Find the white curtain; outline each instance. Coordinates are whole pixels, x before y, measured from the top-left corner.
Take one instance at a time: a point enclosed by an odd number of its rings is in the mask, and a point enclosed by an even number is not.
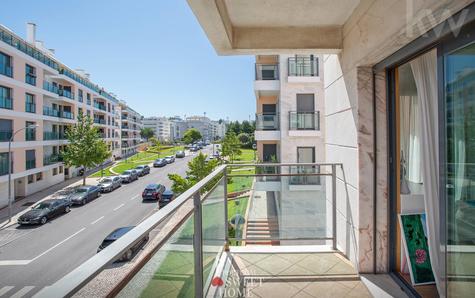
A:
[[[419,120],[420,115],[419,100],[417,96],[401,96],[400,98],[401,114],[401,145],[405,162],[405,167],[406,171],[405,176],[408,181],[415,183],[423,183],[422,174],[421,151],[421,141],[422,129],[420,119]]]
[[[437,57],[436,50],[432,50],[414,60],[410,63],[416,84],[420,107],[419,111],[422,131],[421,139],[423,190],[424,188],[424,199],[427,222],[429,253],[439,295],[443,297],[445,293],[442,272],[442,265],[443,255],[440,248],[439,199],[438,136],[437,64]]]

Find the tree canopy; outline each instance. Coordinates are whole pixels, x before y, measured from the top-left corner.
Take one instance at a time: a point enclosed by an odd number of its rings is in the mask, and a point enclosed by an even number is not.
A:
[[[183,141],[187,144],[189,144],[197,141],[203,138],[200,132],[195,128],[191,128],[187,130],[186,130],[183,137]]]
[[[221,155],[229,157],[229,159],[231,163],[234,161],[235,157],[241,155],[242,153],[240,149],[241,145],[241,143],[239,139],[234,133],[235,132],[231,132],[227,134],[223,140],[222,144]]]
[[[148,140],[154,136],[155,134],[154,130],[152,128],[146,127],[148,128],[142,128],[140,132],[141,137],[147,140]]]
[[[111,153],[108,149],[106,143],[100,138],[96,127],[94,127],[92,119],[88,116],[85,117],[82,113],[79,113],[76,124],[66,131],[66,136],[69,142],[66,148],[62,154],[64,162],[67,166],[84,167],[83,184],[85,186],[86,171],[88,168],[92,168],[100,164],[110,157]]]

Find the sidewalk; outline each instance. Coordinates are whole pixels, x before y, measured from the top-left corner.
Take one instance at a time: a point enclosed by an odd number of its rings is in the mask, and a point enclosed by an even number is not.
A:
[[[76,177],[69,179],[38,192],[17,201],[13,202],[12,207],[12,221],[8,222],[8,205],[0,210],[0,230],[1,230],[16,224],[18,217],[27,211],[33,205],[40,201],[47,199],[53,198],[59,195],[64,194],[75,187],[82,184],[82,177]],[[97,181],[101,178],[86,178],[86,184],[97,184]]]

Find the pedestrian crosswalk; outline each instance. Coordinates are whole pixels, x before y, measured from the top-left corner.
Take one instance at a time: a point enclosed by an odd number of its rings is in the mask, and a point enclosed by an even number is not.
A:
[[[0,297],[20,298],[25,297],[32,297],[36,292],[40,291],[43,287],[41,286],[0,286]]]

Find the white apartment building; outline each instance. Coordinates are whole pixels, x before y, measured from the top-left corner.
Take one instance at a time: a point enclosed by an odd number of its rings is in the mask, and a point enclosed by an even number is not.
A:
[[[80,113],[90,116],[115,158],[121,154],[119,125],[120,119],[117,114],[120,107],[115,96],[93,83],[83,70],[73,70],[56,59],[53,51],[44,47],[43,43],[36,40],[36,24],[28,24],[26,41],[0,24],[0,193],[7,194],[8,184],[8,142],[13,135],[12,150],[12,197],[21,198],[77,175],[77,169],[65,167],[61,159],[61,152],[67,145],[65,130],[76,122],[76,116]],[[0,208],[9,202],[6,194],[0,197]],[[26,126],[38,125],[36,129],[25,130]]]
[[[171,125],[170,128],[170,136],[172,141],[178,141],[182,139],[185,131],[188,129],[187,122],[182,119],[178,116],[176,116],[169,118],[169,120]]]
[[[205,116],[191,116],[186,118],[187,129],[193,128],[197,129],[201,133],[203,140],[207,140],[212,141],[224,137],[226,130],[225,124],[223,123],[220,124],[218,121],[213,121],[209,118]]]
[[[150,128],[154,131],[155,135],[160,141],[164,142],[168,142],[172,140],[173,140],[172,133],[172,121],[165,117],[147,117],[142,120],[143,127],[146,128]]]
[[[120,101],[118,105],[120,110],[121,120],[121,134],[120,132],[121,140],[121,157],[129,156],[136,153],[137,149],[141,142],[141,138],[140,133],[142,126],[142,117],[139,113],[134,110],[124,101]]]

